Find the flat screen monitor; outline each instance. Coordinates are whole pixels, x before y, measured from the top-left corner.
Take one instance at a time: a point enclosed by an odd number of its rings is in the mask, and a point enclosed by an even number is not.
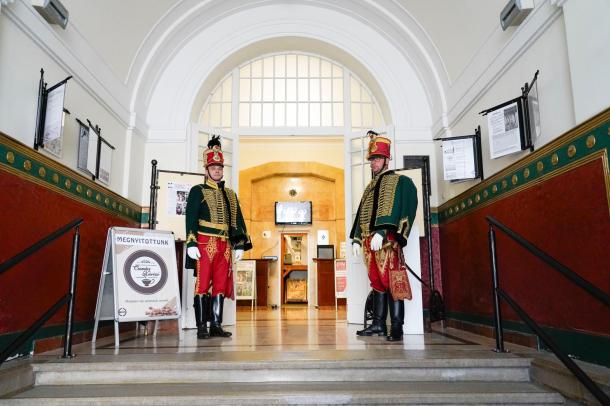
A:
[[[293,225],[312,224],[312,201],[291,201],[289,202],[275,202],[275,224],[282,225]]]

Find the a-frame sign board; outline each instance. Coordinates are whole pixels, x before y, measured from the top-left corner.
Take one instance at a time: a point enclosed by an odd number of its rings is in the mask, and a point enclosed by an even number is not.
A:
[[[179,339],[183,338],[180,314],[181,310],[174,240],[174,233],[167,231],[113,227],[108,231],[98,293],[92,343],[96,342],[99,320],[114,320],[115,347],[119,347],[119,322],[126,322],[177,319]]]

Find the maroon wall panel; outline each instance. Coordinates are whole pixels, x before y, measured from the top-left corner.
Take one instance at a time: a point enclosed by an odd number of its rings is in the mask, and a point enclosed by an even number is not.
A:
[[[441,270],[440,250],[439,233],[439,227],[431,226],[432,244],[433,249],[432,258],[434,277],[434,288],[443,294]],[[427,237],[420,237],[420,250],[421,272],[421,277],[424,282],[430,286],[429,265]],[[429,309],[429,304],[431,290],[421,285],[423,295],[422,297],[424,309]]]
[[[492,316],[490,259],[488,249],[488,228],[485,216],[491,215],[529,240],[599,288],[610,294],[610,218],[608,196],[605,183],[603,160],[599,158],[574,168],[443,224],[440,229],[443,271],[443,285],[447,311]],[[610,335],[610,312],[601,304],[590,297],[497,230],[498,258],[501,286],[512,295],[535,320],[543,325],[605,335]],[[504,316],[517,321],[517,316],[503,307]]]
[[[0,263],[13,256],[50,233],[77,218],[85,218],[80,228],[81,240],[75,312],[75,322],[93,320],[105,245],[106,233],[110,226],[138,227],[136,223],[80,202],[19,176],[0,170],[0,207],[2,211],[2,220],[0,224]],[[70,232],[13,268],[0,275],[0,334],[18,331],[26,328],[55,302],[68,291],[72,240],[74,233]],[[64,323],[65,310],[61,310],[47,325]]]

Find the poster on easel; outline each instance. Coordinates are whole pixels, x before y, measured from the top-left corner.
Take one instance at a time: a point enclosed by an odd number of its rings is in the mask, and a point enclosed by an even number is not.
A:
[[[347,268],[345,259],[335,259],[335,298],[347,298]]]
[[[156,229],[169,230],[173,232],[177,240],[186,240],[185,229],[185,225],[186,205],[189,193],[192,187],[205,181],[204,174],[197,173],[177,172],[159,170],[157,182],[159,188],[156,209]]]
[[[108,230],[106,246],[98,293],[95,319],[93,343],[96,339],[98,325],[100,320],[115,320],[115,347],[119,346],[118,323],[126,322],[177,319],[180,339],[182,339],[182,331],[180,319],[181,310],[174,240],[173,233],[167,231],[114,227]]]
[[[252,309],[256,300],[256,260],[242,260],[234,263],[235,271],[235,294],[236,300],[251,300],[252,305]]]

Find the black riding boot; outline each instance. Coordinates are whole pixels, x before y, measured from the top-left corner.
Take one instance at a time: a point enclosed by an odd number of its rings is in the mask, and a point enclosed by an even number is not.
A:
[[[390,335],[386,336],[388,341],[402,341],[403,337],[404,310],[404,301],[400,300],[394,301],[390,300],[389,304],[391,323],[391,328]]]
[[[371,335],[387,336],[387,331],[386,321],[387,315],[387,293],[383,292],[373,291],[373,321],[371,325],[365,329],[357,331],[357,336],[373,336]]]
[[[223,314],[224,295],[217,295],[212,298],[212,319],[210,325],[210,337],[230,337],[233,333],[226,331],[224,331],[221,326]]]
[[[207,321],[209,312],[208,308],[209,306],[209,295],[194,295],[194,305],[195,317],[197,328],[197,338],[201,339],[205,339],[210,337],[207,328]]]

